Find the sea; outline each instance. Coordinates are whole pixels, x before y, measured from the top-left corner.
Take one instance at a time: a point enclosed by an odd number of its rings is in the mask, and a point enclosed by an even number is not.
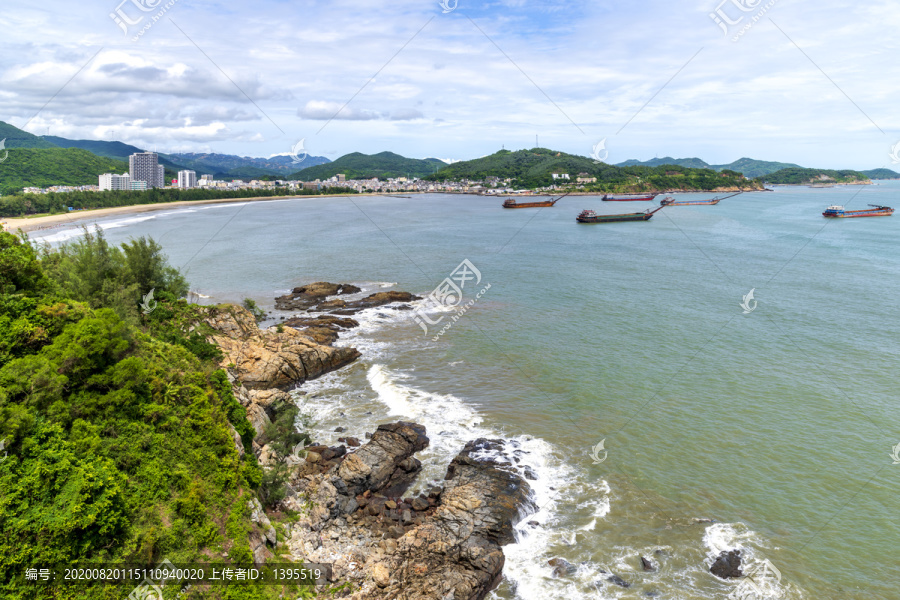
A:
[[[516,525],[516,542],[505,548],[504,580],[490,597],[503,600],[764,598],[868,600],[900,598],[900,403],[898,399],[900,356],[900,218],[824,219],[821,213],[827,206],[899,205],[900,181],[880,181],[874,185],[826,188],[787,187],[730,198],[714,206],[667,207],[646,222],[576,224],[581,209],[612,213],[649,209],[652,204],[603,202],[597,197],[566,197],[551,208],[507,210],[497,198],[464,195],[358,196],[204,205],[96,220],[111,243],[152,236],[190,280],[193,299],[203,303],[255,301],[270,314],[263,327],[289,316],[274,310],[274,297],[314,280],[358,284],[365,294],[386,290],[410,291],[423,297],[410,311],[391,305],[361,312],[359,328],[342,335],[338,344],[356,346],[363,354],[353,365],[300,386],[293,394],[321,443],[334,443],[339,435],[363,436],[385,421],[410,420],[426,425],[431,444],[420,456],[425,466],[414,491],[440,483],[449,462],[469,439],[505,439],[516,454],[509,466],[528,476],[536,509]],[[724,581],[708,571],[721,551],[741,550],[746,578]],[[32,237],[56,245],[82,234],[74,225],[42,232]],[[560,576],[548,562],[558,557],[570,564]],[[711,194],[677,194],[678,199],[709,198]]]

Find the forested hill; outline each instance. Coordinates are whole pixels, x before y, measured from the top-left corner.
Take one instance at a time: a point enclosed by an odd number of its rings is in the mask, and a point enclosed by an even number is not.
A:
[[[166,559],[178,564],[207,562],[251,567],[252,499],[268,502],[281,482],[267,478],[251,450],[255,433],[223,370],[219,369],[220,349],[206,340],[212,329],[196,320],[200,308],[177,299],[188,291],[187,281],[167,262],[158,243],[141,238],[114,248],[99,234],[88,234],[74,244],[42,253],[9,233],[0,233],[0,476],[0,596],[6,600],[116,600],[138,596],[143,577],[120,584],[62,584],[63,569],[98,563],[151,570]],[[314,596],[311,588],[260,586],[227,588],[220,586],[178,597],[217,600],[268,600]],[[32,568],[58,568],[55,584],[25,582],[25,570]],[[153,312],[143,315],[139,305],[142,295],[153,288],[156,293]],[[175,599],[179,587],[170,586],[164,598]],[[284,441],[296,443],[293,432]],[[297,413],[287,413],[292,425]]]
[[[120,173],[128,171],[128,163],[120,160],[98,156],[84,149],[42,148],[14,148],[8,149],[9,157],[0,164],[0,195],[12,193],[28,186],[45,187],[56,185],[97,185],[99,175],[105,173]]]
[[[553,179],[553,174],[569,174],[568,182],[575,183],[578,176],[583,173],[597,178],[597,182],[584,186],[587,190],[616,192],[625,191],[654,191],[684,189],[703,190],[731,187],[754,189],[761,187],[758,183],[749,181],[738,173],[727,171],[719,173],[709,169],[697,169],[673,165],[653,167],[642,166],[622,167],[597,162],[590,158],[542,148],[512,151],[504,150],[482,158],[454,163],[425,178],[437,181],[484,181],[491,177],[511,181],[511,186],[519,188],[533,188],[549,186],[562,181]]]
[[[287,177],[303,181],[324,180],[339,174],[345,174],[347,179],[366,179],[377,178],[381,179],[405,177],[422,177],[432,174],[447,164],[435,158],[421,159],[412,159],[390,152],[383,152],[369,156],[358,152],[345,155],[327,164],[305,168]]]
[[[820,184],[839,183],[870,183],[869,177],[862,172],[851,170],[833,170],[798,168],[789,168],[780,170],[760,178],[759,179],[771,184],[784,185],[807,185],[816,183]]]

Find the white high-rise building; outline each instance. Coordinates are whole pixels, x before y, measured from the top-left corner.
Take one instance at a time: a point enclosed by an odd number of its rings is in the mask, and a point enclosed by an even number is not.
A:
[[[131,178],[129,174],[125,173],[121,175],[109,173],[99,175],[99,188],[101,191],[110,190],[131,190]]]
[[[189,189],[197,187],[197,179],[196,172],[192,170],[184,170],[178,172],[178,187],[182,189]]]
[[[164,187],[164,167],[158,164],[158,154],[153,152],[146,152],[142,153],[135,153],[129,157],[129,171],[132,182],[145,182],[147,188]]]

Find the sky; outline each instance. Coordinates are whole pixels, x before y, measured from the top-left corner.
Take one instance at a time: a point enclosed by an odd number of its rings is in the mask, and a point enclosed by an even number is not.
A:
[[[712,164],[726,164],[744,156],[823,168],[900,168],[900,152],[890,153],[900,139],[898,39],[900,4],[894,0],[698,0],[629,2],[549,0],[497,0],[290,1],[218,2],[207,0],[4,0],[0,21],[0,119],[30,132],[79,139],[117,140],[159,152],[213,152],[261,157],[288,153],[300,143],[309,154],[334,159],[351,152],[375,153],[387,150],[415,158],[472,159],[501,150],[543,147],[588,156],[595,149],[607,162],[664,157],[698,157]]]

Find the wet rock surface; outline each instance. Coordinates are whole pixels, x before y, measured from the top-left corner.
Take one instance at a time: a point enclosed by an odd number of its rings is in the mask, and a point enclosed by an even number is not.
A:
[[[275,306],[276,310],[308,310],[325,301],[326,298],[331,296],[355,294],[363,291],[359,287],[349,284],[337,284],[325,282],[318,282],[294,288],[291,293],[277,298]]]
[[[413,455],[429,444],[423,426],[401,422],[380,426],[366,444],[338,458],[323,473],[321,462],[328,454],[326,446],[308,447],[309,455],[317,454],[320,462],[299,466],[290,486],[297,493],[283,502],[285,508],[299,511],[303,517],[290,528],[289,548],[296,559],[334,563],[336,579],[353,582],[356,591],[346,597],[356,600],[443,600],[447,598],[483,599],[500,580],[504,559],[501,546],[513,540],[513,527],[522,515],[533,511],[528,483],[510,468],[503,441],[479,439],[468,443],[449,465],[443,487],[433,486],[427,492],[411,498],[402,497],[422,467]]]
[[[725,579],[742,577],[743,573],[741,569],[742,563],[741,550],[733,550],[731,551],[722,551],[710,567],[710,572],[718,577]]]
[[[248,390],[285,390],[304,381],[315,378],[355,361],[361,354],[354,348],[337,348],[321,344],[293,329],[287,328],[281,333],[274,330],[260,330],[253,315],[240,306],[224,305],[210,309],[206,321],[215,331],[211,339],[223,352],[222,366],[227,367]]]

